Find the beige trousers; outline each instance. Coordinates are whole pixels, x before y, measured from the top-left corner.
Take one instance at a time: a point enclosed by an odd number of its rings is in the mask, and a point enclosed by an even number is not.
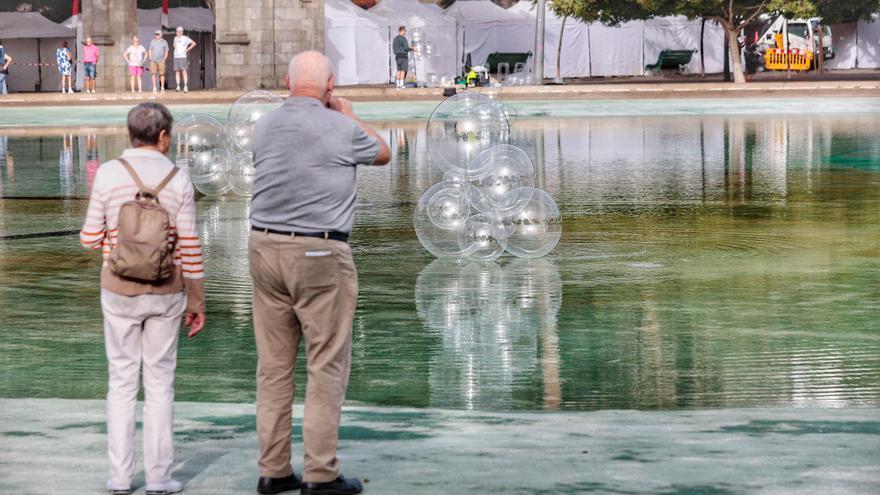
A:
[[[136,296],[125,296],[101,289],[101,301],[104,318],[105,347],[108,364],[107,422],[110,486],[115,489],[130,488],[134,473],[135,431],[136,407],[140,374],[143,367],[144,397],[143,426],[144,469],[147,483],[164,483],[170,479],[173,460],[173,437],[172,433],[175,372],[178,336],[186,303],[185,292],[166,294],[147,294]]]
[[[357,300],[357,275],[348,244],[339,241],[251,232],[249,243],[250,270],[253,281],[253,315],[258,358],[257,381],[257,422],[260,451],[259,468],[261,477],[284,477],[291,473],[292,406],[295,386],[294,373],[300,339],[304,337],[307,362],[307,381],[303,422],[304,464],[304,480],[310,482],[332,482],[339,474],[339,464],[336,455],[341,410],[348,382],[350,367],[352,321]]]

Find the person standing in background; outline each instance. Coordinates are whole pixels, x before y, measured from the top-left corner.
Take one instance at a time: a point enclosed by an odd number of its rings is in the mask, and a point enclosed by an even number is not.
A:
[[[132,93],[134,93],[137,82],[137,92],[142,94],[142,77],[144,70],[143,66],[146,56],[146,50],[144,46],[140,44],[138,36],[132,36],[132,45],[124,52],[124,58],[127,62],[130,76],[130,81]]]
[[[93,42],[92,37],[87,37],[85,41],[85,45],[83,49],[83,65],[85,78],[85,88],[87,93],[96,93],[96,79],[97,71],[96,67],[100,56],[99,49]]]
[[[169,50],[169,46],[162,36],[162,30],[156,30],[154,33],[154,39],[151,40],[149,48],[150,68],[152,82],[153,94],[157,94],[157,87],[161,88],[161,92],[165,94],[166,62]],[[156,85],[159,81],[159,86]]]
[[[392,44],[392,49],[395,56],[397,70],[396,77],[396,89],[402,89],[405,87],[404,82],[408,66],[408,55],[412,48],[406,38],[406,26],[399,26],[399,35],[395,37]]]
[[[183,80],[183,93],[188,92],[188,54],[196,45],[195,41],[184,35],[184,30],[182,26],[178,26],[176,30],[176,35],[173,41],[174,51],[174,55],[173,68],[175,72],[176,88],[177,93],[181,91],[180,80],[182,74]]]
[[[64,40],[56,51],[56,61],[61,77],[61,93],[64,94],[68,91],[65,90],[65,82],[66,80],[70,95],[74,93],[72,86],[72,54],[68,46],[68,42]]]
[[[2,40],[0,40],[0,94],[4,95],[8,94],[7,84],[6,79],[9,73],[8,68],[13,61],[12,57],[8,55],[3,45]]]

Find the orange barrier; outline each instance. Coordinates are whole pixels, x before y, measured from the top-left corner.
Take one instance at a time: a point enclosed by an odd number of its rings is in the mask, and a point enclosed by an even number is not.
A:
[[[766,70],[783,70],[808,71],[811,67],[813,56],[813,52],[809,50],[792,49],[787,52],[784,50],[776,48],[768,48],[765,53],[765,61],[764,65]]]

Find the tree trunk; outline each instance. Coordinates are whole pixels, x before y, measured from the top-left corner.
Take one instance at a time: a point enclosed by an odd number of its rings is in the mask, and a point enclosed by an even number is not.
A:
[[[725,28],[727,36],[734,79],[735,83],[739,84],[746,83],[741,59],[740,49],[737,37],[737,30],[726,24]]]
[[[819,22],[817,26],[818,32],[818,52],[816,55],[816,62],[815,62],[818,74],[824,74],[824,45],[823,41],[824,36],[823,29],[821,22]]]
[[[704,49],[704,36],[706,20],[704,17],[701,21],[700,46],[700,62],[701,72],[700,77],[705,79],[705,72]]]
[[[730,50],[725,46],[723,50],[724,57],[723,62],[723,78],[724,82],[731,82],[730,65]],[[725,27],[724,44],[729,46],[729,36]]]
[[[560,30],[558,47],[557,52],[557,67],[556,82],[560,84],[564,83],[561,74],[561,55],[562,51],[563,43],[564,32],[565,26],[568,16],[564,16],[562,21]]]

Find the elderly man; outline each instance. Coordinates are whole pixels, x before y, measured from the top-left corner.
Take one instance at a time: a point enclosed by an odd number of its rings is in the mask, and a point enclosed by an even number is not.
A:
[[[263,117],[256,124],[253,147],[256,175],[251,210],[252,233],[249,242],[250,269],[253,281],[253,313],[258,356],[257,385],[257,418],[260,449],[258,493],[269,494],[302,488],[303,495],[360,493],[361,481],[341,477],[336,453],[340,416],[350,369],[352,323],[357,297],[357,275],[347,240],[353,224],[356,192],[356,164],[386,165],[390,160],[390,148],[377,133],[357,118],[349,101],[332,96],[334,78],[329,60],[318,52],[302,52],[291,60],[287,76],[290,97],[281,108]],[[308,377],[303,421],[304,471],[302,482],[290,465],[295,362],[300,339],[305,338]]]
[[[180,80],[182,74],[183,80],[183,93],[188,92],[188,54],[196,45],[195,41],[184,35],[184,28],[179,25],[176,29],[176,34],[173,40],[174,57],[173,60],[173,68],[175,73],[176,89],[177,93],[181,91]]]

